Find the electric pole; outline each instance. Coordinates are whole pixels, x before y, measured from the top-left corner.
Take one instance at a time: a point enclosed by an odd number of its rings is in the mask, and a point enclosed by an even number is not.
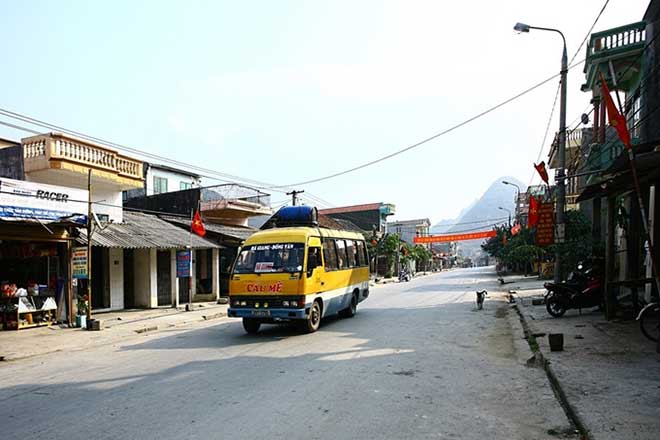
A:
[[[304,193],[304,190],[299,190],[301,191],[295,190],[290,191],[292,192],[287,192],[286,195],[291,195],[292,197],[292,204],[293,206],[297,206],[298,204],[298,194]]]

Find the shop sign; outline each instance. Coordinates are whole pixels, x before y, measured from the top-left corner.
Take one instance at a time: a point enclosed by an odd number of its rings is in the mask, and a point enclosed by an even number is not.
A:
[[[554,203],[543,203],[539,204],[538,213],[538,222],[536,226],[536,245],[540,247],[544,247],[554,243]]]
[[[176,265],[177,277],[180,278],[190,277],[191,255],[190,251],[186,250],[180,250],[176,252]]]
[[[74,247],[72,250],[72,261],[73,279],[87,279],[88,277],[87,267],[88,251],[87,247]]]
[[[0,178],[0,220],[23,220],[30,219],[45,222],[67,221],[77,223],[82,225],[86,224],[86,218],[88,194],[87,190],[10,179]]]

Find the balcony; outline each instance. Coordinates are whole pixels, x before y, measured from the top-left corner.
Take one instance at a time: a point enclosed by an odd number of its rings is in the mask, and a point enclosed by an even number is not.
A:
[[[202,187],[200,197],[200,208],[204,215],[212,221],[218,220],[219,222],[240,225],[247,225],[247,220],[249,217],[273,214],[270,205],[270,195],[253,188],[237,184],[226,184],[203,188]]]
[[[117,151],[98,144],[71,136],[57,133],[50,133],[22,139],[25,173],[30,180],[76,187],[86,187],[88,169],[93,171],[95,184],[120,190],[139,188],[143,186],[143,165],[141,161],[121,155]]]
[[[611,74],[609,66],[610,61],[617,75],[618,89],[626,91],[632,90],[638,83],[641,70],[641,56],[646,44],[646,22],[642,21],[592,34],[587,47],[587,53],[584,71],[586,75],[586,82],[582,87],[582,91],[589,91],[595,87],[599,68],[610,84],[612,84]]]
[[[581,148],[590,142],[592,137],[592,129],[588,128],[579,128],[572,130],[567,130],[566,145],[566,158],[567,162],[571,159],[577,157]],[[549,155],[548,166],[552,169],[558,168],[558,133],[556,131]]]

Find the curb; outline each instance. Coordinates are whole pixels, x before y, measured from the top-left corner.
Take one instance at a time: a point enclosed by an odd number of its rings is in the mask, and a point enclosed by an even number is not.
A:
[[[138,328],[132,330],[133,336],[129,333],[122,335],[117,335],[113,338],[103,341],[99,341],[91,345],[64,349],[60,348],[53,349],[38,353],[33,353],[15,357],[8,357],[4,355],[0,355],[0,360],[3,364],[13,362],[17,362],[28,359],[45,356],[64,351],[73,352],[78,352],[119,343],[125,340],[138,335],[143,335],[146,333],[158,333],[163,329],[158,325],[145,326]],[[222,318],[226,316],[226,312],[220,312],[210,315],[203,315],[196,319],[184,321],[166,326],[168,328],[173,328],[182,327],[197,323],[202,323],[210,320]],[[160,317],[175,315],[176,313],[161,315]],[[132,322],[129,321],[121,324],[128,324]],[[132,321],[134,323],[144,320],[140,320]],[[155,319],[156,317],[146,319],[146,320]]]
[[[537,351],[533,351],[535,363],[543,368],[554,392],[567,417],[579,432],[581,436],[581,440],[593,440],[588,429],[574,407],[569,401],[549,361],[545,358],[540,350]],[[529,342],[535,338],[517,302],[513,306],[516,310],[523,328],[525,339]]]

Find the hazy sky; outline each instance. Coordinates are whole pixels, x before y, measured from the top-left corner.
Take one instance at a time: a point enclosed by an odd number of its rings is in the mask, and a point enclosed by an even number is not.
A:
[[[0,107],[154,153],[234,175],[284,185],[330,174],[374,159],[429,137],[552,75],[560,68],[561,38],[547,31],[518,34],[511,29],[517,21],[539,26],[560,28],[566,35],[570,59],[591,25],[605,0],[400,1],[111,1],[0,1],[3,48],[1,76]],[[381,201],[397,204],[397,219],[428,217],[434,222],[454,215],[478,196],[499,176],[512,175],[528,184],[540,147],[558,80],[553,82],[485,117],[421,147],[380,164],[341,177],[301,188],[337,206]],[[595,31],[642,20],[648,0],[611,0]],[[581,65],[569,72],[568,123],[578,117],[589,103],[589,95],[578,90],[584,79]],[[26,133],[0,126],[0,136],[20,140]],[[544,160],[558,121],[556,114],[543,154]],[[273,202],[288,198],[274,191]],[[0,121],[16,122],[0,115]],[[585,57],[584,47],[576,59]]]

